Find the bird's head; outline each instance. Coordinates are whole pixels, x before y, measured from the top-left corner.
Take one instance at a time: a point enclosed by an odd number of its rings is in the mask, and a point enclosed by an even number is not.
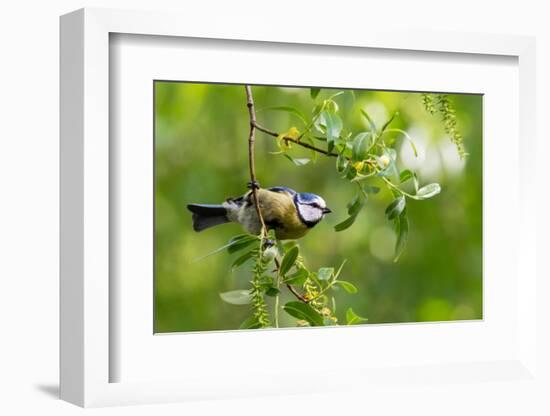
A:
[[[301,221],[310,228],[314,226],[323,219],[324,215],[331,212],[323,198],[315,194],[309,193],[296,193],[294,196],[294,202]]]

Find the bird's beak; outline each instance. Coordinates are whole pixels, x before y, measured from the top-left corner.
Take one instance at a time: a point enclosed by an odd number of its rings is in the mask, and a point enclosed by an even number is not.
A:
[[[327,214],[332,212],[332,210],[327,207],[325,208],[323,208],[322,212],[324,213],[322,214]]]

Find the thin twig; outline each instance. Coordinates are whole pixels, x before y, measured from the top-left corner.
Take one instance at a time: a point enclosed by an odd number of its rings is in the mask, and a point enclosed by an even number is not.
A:
[[[254,152],[256,121],[256,117],[253,98],[250,86],[245,85],[245,89],[247,98],[247,104],[250,120],[250,129],[248,141],[248,151],[250,176],[253,200],[258,217],[262,228],[260,232],[261,235],[267,235],[267,230],[259,204],[258,195],[257,182],[255,170]]]
[[[296,298],[305,303],[308,303],[308,300],[297,292],[290,284],[286,283],[286,285],[289,290]],[[276,269],[278,277],[279,277],[280,263],[277,257],[273,260],[275,261]]]
[[[298,139],[294,139],[286,136],[282,139],[288,142],[291,142],[303,147],[325,155],[333,157],[338,157],[338,153],[329,152],[325,150],[303,142]],[[278,137],[279,134],[260,125],[254,120],[254,125],[256,129],[274,137]]]
[[[259,204],[257,194],[257,183],[254,158],[255,130],[257,129],[269,134],[277,136],[277,134],[259,126],[256,122],[256,116],[252,92],[250,86],[245,85],[245,89],[247,98],[247,105],[249,113],[250,123],[250,129],[248,141],[249,168],[253,199],[256,211],[262,227],[261,234],[263,236],[267,236],[267,230]],[[288,289],[301,301],[307,303],[307,299],[301,295],[289,284],[287,284]],[[291,141],[301,145],[326,154],[329,154],[322,150],[303,144],[292,139]],[[275,259],[276,265],[278,270],[280,266],[278,259]]]
[[[307,299],[298,293],[294,288],[294,287],[287,283],[286,285],[290,292],[295,296],[301,301],[305,303],[309,303],[308,299]]]

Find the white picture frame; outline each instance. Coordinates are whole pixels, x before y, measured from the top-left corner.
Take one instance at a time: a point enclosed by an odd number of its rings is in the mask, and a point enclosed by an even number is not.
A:
[[[368,385],[409,383],[436,379],[477,383],[487,379],[499,379],[537,382],[536,345],[536,217],[527,210],[534,197],[533,185],[528,179],[527,167],[532,166],[532,153],[535,146],[535,44],[533,38],[481,34],[404,32],[367,29],[358,37],[352,30],[327,33],[320,28],[278,30],[278,26],[265,24],[248,27],[245,33],[235,33],[233,24],[222,20],[207,28],[199,21],[181,15],[100,9],[83,9],[61,17],[61,351],[61,398],[81,406],[98,406],[191,400],[200,398],[231,397],[322,391]],[[283,50],[285,44],[316,45],[392,50],[425,51],[446,54],[499,55],[517,58],[519,91],[517,146],[519,170],[517,181],[518,215],[516,247],[518,286],[515,315],[517,330],[513,337],[517,344],[513,351],[495,361],[484,360],[458,364],[443,358],[438,365],[419,360],[414,367],[369,369],[368,373],[344,365],[330,369],[325,375],[345,374],[350,381],[335,386],[326,384],[321,374],[310,374],[306,383],[289,380],[283,373],[264,372],[270,382],[261,383],[243,378],[233,382],[223,373],[217,379],[215,370],[199,375],[172,377],[177,380],[113,382],[111,368],[114,361],[120,359],[111,347],[112,330],[110,312],[114,308],[109,277],[113,267],[109,252],[111,217],[110,173],[116,169],[109,149],[110,126],[109,122],[110,76],[109,68],[110,38],[111,34],[118,34],[280,43]],[[243,373],[263,374],[250,366]],[[391,326],[383,330],[394,336]],[[217,334],[228,339],[235,335]],[[348,341],[355,336],[348,331]]]

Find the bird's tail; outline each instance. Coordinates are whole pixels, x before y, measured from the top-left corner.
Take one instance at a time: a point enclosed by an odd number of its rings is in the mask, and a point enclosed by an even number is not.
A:
[[[187,207],[192,213],[193,229],[198,232],[220,224],[226,223],[231,221],[227,217],[227,210],[221,205],[193,204],[188,204]]]

